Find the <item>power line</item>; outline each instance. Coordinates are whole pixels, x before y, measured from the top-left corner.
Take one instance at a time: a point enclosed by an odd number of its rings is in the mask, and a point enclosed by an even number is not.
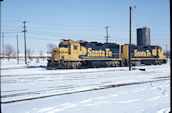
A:
[[[29,37],[28,38],[28,39],[32,39],[43,40],[55,41],[59,41],[57,40],[49,39],[41,38]]]
[[[87,25],[86,27],[82,26],[82,28],[80,24],[80,26],[74,25],[70,26],[72,25],[66,25],[64,26],[68,26],[72,27],[71,31],[72,30],[76,29],[76,27],[80,29],[77,29],[77,31],[86,31],[91,30],[89,31],[94,31],[93,29],[94,27],[89,26],[89,30]],[[48,27],[46,26],[48,25],[50,25],[55,26],[61,28],[59,29],[63,28],[63,25],[65,24],[58,24],[56,25],[52,24],[48,24],[47,22],[47,25],[46,24],[40,28],[44,27]],[[114,31],[118,33],[119,32],[129,32],[128,29],[122,29],[119,27],[115,29],[119,30],[118,31]],[[97,29],[101,27],[96,26],[98,27],[97,28],[94,30],[98,31],[102,32],[102,30]],[[156,32],[160,33],[161,32],[165,32],[167,31],[154,31]],[[48,35],[57,34],[55,33],[48,33]],[[146,17],[150,19],[149,15],[148,17],[147,15]],[[137,32],[135,30],[131,32]],[[45,33],[45,31],[40,31],[43,32]],[[62,25],[62,27],[60,26],[58,25]],[[17,30],[15,29],[13,28],[13,30]],[[151,31],[151,32],[155,32],[153,31]],[[34,26],[35,28],[35,23]],[[10,28],[12,27],[7,27]],[[67,31],[66,28],[65,30]],[[53,27],[52,29],[54,29]],[[83,28],[85,29],[82,29]],[[63,31],[64,33],[64,30]]]
[[[36,31],[30,31],[27,33],[31,34],[44,35],[50,36],[61,37],[71,37],[72,39],[72,37],[76,38],[77,37],[90,36],[94,36],[96,35],[90,35],[92,34],[88,35],[82,34],[84,35],[80,34],[82,35],[74,34],[60,33],[54,33],[50,32],[38,31],[34,32]],[[97,34],[96,37],[102,37],[102,35],[100,35],[98,36]]]
[[[158,19],[145,14],[145,13],[142,12],[137,10],[136,13],[140,14],[145,17],[152,20],[167,26],[169,26],[169,24],[165,23],[160,20],[158,20]]]
[[[49,26],[51,26],[60,27],[58,26],[63,27],[74,27],[87,28],[102,28],[103,26],[87,25],[78,25],[74,24],[76,25],[68,24],[61,24],[55,23],[57,24],[53,23],[42,23],[36,22],[31,22],[30,26],[32,23],[35,25],[42,25],[46,26],[44,25]]]
[[[28,32],[28,33],[40,35],[53,36],[57,36],[59,35],[51,34],[44,33],[34,32]]]
[[[20,33],[22,32],[4,32],[4,34],[11,34]]]

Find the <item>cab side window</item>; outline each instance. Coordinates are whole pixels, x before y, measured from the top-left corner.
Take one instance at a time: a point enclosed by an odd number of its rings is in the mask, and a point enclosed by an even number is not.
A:
[[[77,50],[78,47],[76,46],[74,46],[74,50]]]
[[[68,48],[71,48],[71,44],[70,45],[69,43]]]

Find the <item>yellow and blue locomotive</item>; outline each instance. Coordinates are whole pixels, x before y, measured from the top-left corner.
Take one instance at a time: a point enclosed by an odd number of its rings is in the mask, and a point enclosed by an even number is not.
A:
[[[59,44],[59,48],[54,48],[52,55],[48,60],[48,65],[47,63],[48,68],[59,68],[72,69],[79,68],[98,67],[112,67],[127,66],[128,64],[129,48],[128,44],[121,45],[114,43],[102,43],[94,42],[80,41],[64,40]],[[132,59],[132,64],[134,65],[139,62],[146,65],[149,64],[159,64],[166,63],[166,57],[163,52],[162,48],[158,46],[140,46],[132,45],[132,50],[131,52],[132,56],[131,61]]]
[[[163,51],[161,47],[157,46],[143,46],[135,45],[131,45],[131,57],[132,65],[136,65],[137,61],[138,62],[141,64],[149,65],[153,64],[155,65],[159,64],[166,63],[166,56],[165,56]],[[127,44],[123,45],[122,46],[122,50],[121,52],[123,61],[125,65],[127,65],[129,58],[129,45]]]

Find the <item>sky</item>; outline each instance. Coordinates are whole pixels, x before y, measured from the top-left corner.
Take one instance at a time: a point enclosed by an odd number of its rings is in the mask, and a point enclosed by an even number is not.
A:
[[[50,43],[54,44],[58,46],[59,42],[63,39],[71,39],[75,41],[81,40],[92,41],[96,41],[104,43],[106,34],[105,27],[108,26],[109,38],[109,42],[117,43],[122,45],[123,44],[129,43],[129,7],[132,6],[132,43],[136,45],[136,37],[137,39],[136,30],[138,28],[146,27],[150,28],[151,45],[159,45],[166,50],[166,44],[169,50],[170,48],[170,17],[169,0],[4,0],[1,4],[1,8],[2,28],[2,32],[4,32],[4,45],[11,44],[16,51],[17,44],[16,39],[16,35],[18,35],[19,41],[19,49],[20,53],[24,53],[24,42],[23,25],[24,27],[23,21],[26,21],[26,25],[27,33],[26,31],[27,49],[31,50],[35,53],[39,53],[39,51],[47,52],[47,44]]]

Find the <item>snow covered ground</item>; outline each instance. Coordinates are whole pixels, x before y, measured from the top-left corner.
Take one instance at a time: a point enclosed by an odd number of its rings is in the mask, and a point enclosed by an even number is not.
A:
[[[23,62],[18,66],[16,60],[12,60],[10,61],[2,61],[1,79],[2,97],[1,95],[2,103],[2,113],[77,113],[121,113],[168,113],[170,110],[170,66],[169,61],[167,64],[150,66],[144,66],[136,67],[136,70],[128,71],[128,67],[104,68],[85,69],[61,70],[46,70],[46,60],[42,61],[43,60],[38,61],[34,60],[30,62],[26,67]],[[145,68],[147,71],[141,71],[137,68]]]

